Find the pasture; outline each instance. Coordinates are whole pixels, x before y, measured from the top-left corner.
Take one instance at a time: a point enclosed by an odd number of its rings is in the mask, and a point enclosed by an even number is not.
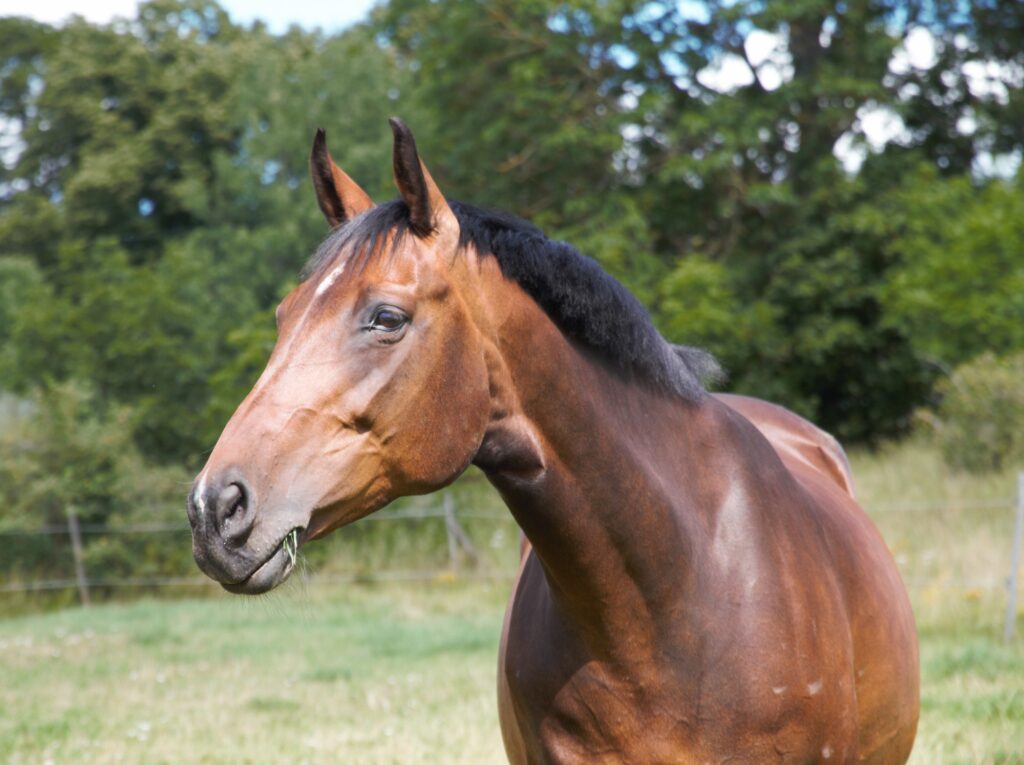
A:
[[[296,581],[268,596],[246,600],[210,591],[207,597],[182,600],[143,600],[4,619],[0,626],[0,761],[11,763],[492,763],[504,762],[494,707],[495,660],[507,581],[482,584],[441,577],[429,582],[342,586]],[[1007,571],[1011,514],[1005,509],[977,507],[1010,496],[1014,482],[1011,473],[982,479],[950,474],[930,448],[912,444],[852,457],[860,494],[880,525],[910,584],[922,646],[922,718],[912,763],[1024,763],[1024,636],[1007,646],[1000,641],[1004,596],[996,586]]]

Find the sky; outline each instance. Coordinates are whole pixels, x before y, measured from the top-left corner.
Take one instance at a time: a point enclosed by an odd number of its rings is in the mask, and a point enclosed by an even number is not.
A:
[[[307,28],[321,27],[329,32],[334,32],[364,18],[376,0],[302,0],[296,3],[283,0],[219,0],[234,22],[248,24],[257,18],[263,20],[273,33],[282,32],[294,23]],[[76,13],[95,23],[105,23],[116,17],[134,17],[138,0],[0,0],[0,16],[23,16],[50,23],[59,22]]]

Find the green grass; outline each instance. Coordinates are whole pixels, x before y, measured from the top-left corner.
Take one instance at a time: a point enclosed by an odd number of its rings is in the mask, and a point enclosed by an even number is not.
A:
[[[916,616],[921,644],[922,684],[922,716],[912,761],[916,765],[948,764],[981,765],[1024,765],[1024,622],[1018,613],[1016,639],[1004,646],[1001,636],[1006,602],[1004,585],[1010,569],[1013,510],[1008,504],[1016,490],[1015,471],[978,477],[948,470],[934,449],[923,443],[910,442],[871,453],[854,453],[851,457],[859,497],[880,528],[907,581]]]
[[[493,587],[438,584],[321,590],[290,586],[284,592],[253,600],[227,597],[171,602],[147,601],[11,619],[0,623],[0,762],[19,763],[320,763],[502,762],[502,751],[495,710],[495,660],[504,596]]]
[[[922,710],[918,736],[911,762],[923,765],[933,763],[996,764],[1024,763],[1024,641],[1019,637],[1010,645],[1004,645],[997,636],[996,625],[1005,602],[1001,597],[987,596],[961,605],[951,604],[935,622],[919,619],[922,673]],[[935,607],[920,608],[935,615]]]
[[[199,599],[112,604],[0,619],[0,763],[503,763],[495,707],[496,654],[507,581],[486,585],[440,579],[431,583],[316,587],[298,581],[269,596],[249,600],[216,593]],[[1012,512],[1007,508],[961,508],[971,500],[1009,498],[1015,481],[1010,473],[980,479],[949,473],[931,449],[914,443],[875,454],[853,454],[859,494],[880,526],[910,584],[922,645],[922,719],[912,762],[918,765],[1024,763],[1024,636],[1005,646],[1000,637],[1005,599],[1001,584],[1007,573]],[[507,549],[493,551],[497,559],[513,554],[514,535],[508,534]]]

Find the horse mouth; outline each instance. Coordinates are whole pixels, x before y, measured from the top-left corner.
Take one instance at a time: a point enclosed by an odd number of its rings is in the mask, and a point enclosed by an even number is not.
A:
[[[222,583],[222,587],[231,593],[253,595],[267,592],[285,581],[294,569],[297,559],[297,551],[303,540],[299,538],[303,531],[302,527],[295,527],[285,535],[268,558],[261,564],[245,579],[236,583]]]

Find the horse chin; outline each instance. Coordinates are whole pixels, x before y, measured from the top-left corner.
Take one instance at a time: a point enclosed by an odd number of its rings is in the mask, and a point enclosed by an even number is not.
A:
[[[241,582],[235,583],[222,583],[222,587],[229,592],[236,594],[256,595],[268,592],[282,583],[288,578],[294,569],[297,558],[298,540],[300,530],[296,529],[285,536],[272,555],[247,578]]]

